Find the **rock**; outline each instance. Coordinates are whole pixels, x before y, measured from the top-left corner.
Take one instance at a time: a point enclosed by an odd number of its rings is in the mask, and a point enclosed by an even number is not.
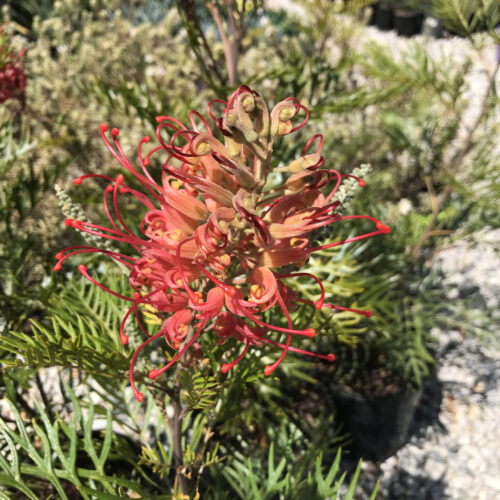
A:
[[[486,385],[483,381],[479,381],[473,388],[473,391],[476,393],[484,393],[486,389]]]
[[[433,481],[437,481],[443,478],[446,472],[447,468],[447,463],[442,461],[438,461],[428,458],[425,463],[424,468],[427,477]]]
[[[490,488],[498,492],[500,492],[500,479],[499,477],[487,476],[485,479],[485,484]]]

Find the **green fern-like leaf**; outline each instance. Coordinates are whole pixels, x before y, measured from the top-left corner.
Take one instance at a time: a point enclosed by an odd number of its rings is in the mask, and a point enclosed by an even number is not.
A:
[[[145,447],[142,447],[141,453],[139,457],[138,465],[143,465],[151,470],[161,478],[163,478],[169,474],[172,470],[171,459],[171,453],[169,454],[164,447],[160,447],[153,449]]]
[[[11,332],[0,337],[0,349],[14,354],[15,358],[3,356],[2,362],[8,367],[18,367],[25,366],[36,367],[59,366],[69,368],[76,368],[90,374],[111,378],[119,378],[129,367],[129,355],[119,343],[118,334],[123,309],[120,300],[81,279],[76,283],[70,284],[63,294],[53,300],[50,307],[52,318],[43,324],[32,319],[30,332]],[[114,281],[119,281],[115,276]]]
[[[183,398],[189,409],[206,410],[215,405],[218,392],[217,389],[219,383],[215,377],[201,373],[202,372],[193,373],[189,370],[181,370],[179,375],[180,383],[184,390],[183,394]]]
[[[9,402],[9,411],[13,418],[15,426],[10,425],[0,417],[0,443],[9,450],[0,457],[0,482],[4,492],[21,493],[33,500],[40,498],[39,492],[47,493],[51,491],[62,500],[70,498],[69,491],[79,491],[83,499],[88,500],[95,498],[122,498],[122,493],[140,494],[139,498],[153,498],[153,496],[142,497],[144,492],[139,482],[131,480],[130,474],[126,477],[115,472],[108,476],[106,467],[112,448],[115,454],[120,452],[120,446],[112,429],[112,418],[109,410],[106,415],[106,427],[97,438],[92,429],[94,421],[94,406],[90,400],[86,414],[82,409],[73,392],[67,388],[71,396],[73,408],[70,420],[66,422],[59,414],[52,420],[40,404],[36,403],[37,417],[28,424],[24,421],[15,405]],[[82,453],[86,456],[85,467],[81,467]]]

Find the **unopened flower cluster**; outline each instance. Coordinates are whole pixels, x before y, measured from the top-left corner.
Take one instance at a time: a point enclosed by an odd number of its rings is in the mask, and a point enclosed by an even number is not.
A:
[[[26,79],[24,63],[25,48],[17,53],[13,49],[10,45],[9,41],[9,37],[5,31],[5,24],[0,27],[0,104],[5,102],[10,99],[23,99],[26,83]]]
[[[266,375],[272,374],[289,350],[333,361],[334,354],[315,354],[296,346],[299,338],[316,336],[315,329],[295,329],[289,312],[300,302],[316,308],[346,309],[326,302],[321,280],[299,269],[313,252],[387,232],[389,228],[376,219],[362,215],[342,216],[336,212],[340,204],[332,199],[346,175],[325,166],[325,159],[321,154],[323,136],[315,135],[305,143],[300,157],[283,167],[272,155],[274,139],[296,132],[307,123],[309,112],[296,98],[289,98],[275,105],[271,111],[256,91],[241,85],[227,101],[217,99],[209,102],[208,111],[213,127],[198,111],[191,111],[189,127],[169,116],[157,116],[157,146],[150,146],[150,137],[144,137],[139,143],[136,160],[129,158],[120,146],[118,129],[103,124],[100,131],[105,144],[136,186],[126,184],[123,173],[114,178],[98,175],[85,175],[75,180],[77,186],[87,178],[103,178],[107,184],[104,194],[104,208],[110,223],[108,227],[68,218],[67,225],[95,236],[129,245],[131,252],[123,253],[81,245],[67,248],[58,254],[55,269],[60,269],[63,261],[76,254],[98,252],[128,267],[133,296],[127,297],[107,289],[92,277],[85,266],[79,266],[80,272],[98,286],[130,302],[131,306],[123,319],[120,330],[121,343],[128,344],[124,326],[129,317],[135,317],[146,339],[134,353],[130,369],[130,379],[135,396],[141,402],[143,397],[134,384],[134,367],[138,354],[151,342],[162,337],[174,353],[164,366],[151,368],[148,375],[152,380],[173,366],[197,341],[202,333],[215,336],[220,345],[232,338],[242,342],[242,350],[231,362],[221,365],[224,373],[234,367],[252,346],[273,345],[282,351],[277,360],[263,369]],[[330,224],[353,218],[367,219],[373,230],[351,238],[323,245],[313,245],[311,232]],[[121,196],[134,196],[144,208],[139,235],[130,229],[120,208]],[[310,301],[297,296],[289,286],[291,279],[306,276],[318,283],[318,300]],[[138,314],[143,307],[154,311],[163,324],[158,332],[150,337]],[[287,321],[287,327],[266,323],[263,312],[276,307]],[[274,171],[284,180],[279,186],[267,181]],[[152,158],[159,158],[161,167],[151,168]],[[354,311],[369,317],[370,311]]]

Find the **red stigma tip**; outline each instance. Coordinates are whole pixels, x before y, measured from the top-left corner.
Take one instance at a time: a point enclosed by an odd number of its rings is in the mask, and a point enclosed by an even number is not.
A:
[[[53,271],[56,272],[57,272],[62,269],[62,264],[59,262],[53,267]]]
[[[106,123],[102,123],[100,126],[100,132],[103,133],[107,131],[108,129],[108,127]]]
[[[87,267],[85,265],[81,264],[78,266],[78,270],[83,274],[87,273]]]
[[[264,372],[265,376],[267,376],[271,375],[274,370],[273,365],[269,365],[264,368]]]
[[[81,177],[80,177],[73,179],[73,183],[78,186],[82,184],[83,180]]]
[[[142,141],[146,143],[150,142],[150,137],[148,136],[144,136],[142,140]]]
[[[148,376],[150,379],[154,379],[155,378],[161,374],[161,370],[159,369],[153,369],[149,372]]]
[[[141,393],[137,392],[135,395],[136,398],[139,403],[143,403],[142,402],[144,398],[144,395]]]
[[[122,184],[124,182],[124,178],[123,174],[119,174],[116,179],[116,181],[118,184]]]
[[[366,185],[365,181],[361,180],[363,179],[359,179],[358,184],[361,187],[367,186]]]
[[[303,332],[304,335],[309,337],[313,337],[317,334],[316,333],[315,329],[311,328],[307,328],[309,329],[305,329]]]
[[[115,137],[119,135],[119,130],[118,128],[114,128],[111,130],[111,134]]]
[[[121,334],[120,337],[120,341],[123,346],[127,345],[129,341],[129,337],[125,335]]]
[[[73,225],[74,219],[65,219],[65,225],[68,227],[73,227]]]
[[[231,297],[233,297],[236,295],[237,291],[238,290],[234,287],[232,286],[228,286],[224,288],[225,293]]]
[[[334,354],[329,354],[327,355],[328,361],[334,361],[336,357],[335,356]]]
[[[107,194],[113,191],[114,187],[113,189],[113,185],[109,184],[111,185],[108,185],[105,189],[105,193]]]
[[[141,296],[139,292],[135,291],[137,292],[134,292],[133,297],[134,300],[138,300]]]
[[[368,318],[372,317],[373,314],[372,311],[368,310],[364,312],[364,315]]]
[[[386,226],[381,222],[380,221],[376,223],[376,228],[380,231],[385,234],[390,233],[391,230],[389,226]]]
[[[143,162],[144,164],[144,166],[148,166],[150,165],[150,161],[149,158],[145,158]]]
[[[317,310],[321,310],[323,307],[324,302],[323,300],[319,300],[314,302],[314,306]]]
[[[221,372],[225,374],[231,369],[231,365],[229,364],[223,364],[221,368]]]
[[[64,252],[60,251],[62,252],[58,252],[55,257],[56,261],[57,260],[63,259],[62,258],[64,254]]]

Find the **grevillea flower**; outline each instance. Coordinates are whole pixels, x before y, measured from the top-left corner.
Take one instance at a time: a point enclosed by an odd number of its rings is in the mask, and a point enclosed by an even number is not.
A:
[[[279,270],[292,264],[299,268],[313,252],[388,232],[389,228],[376,219],[362,215],[342,216],[336,212],[339,204],[332,200],[343,178],[352,177],[324,167],[325,160],[321,153],[323,137],[315,134],[304,146],[301,157],[286,166],[274,166],[272,158],[273,142],[277,137],[293,133],[305,125],[310,114],[295,98],[287,98],[270,111],[260,95],[246,86],[240,86],[227,102],[217,99],[209,103],[208,113],[215,124],[214,131],[199,112],[190,111],[190,128],[170,116],[158,116],[157,145],[144,154],[143,147],[151,141],[147,136],[140,141],[137,159],[140,169],[135,168],[120,146],[118,129],[102,124],[100,131],[105,144],[119,163],[141,187],[136,189],[126,184],[122,173],[115,178],[98,175],[84,175],[73,181],[78,185],[88,178],[100,178],[110,182],[104,192],[104,208],[111,225],[107,227],[68,218],[66,224],[79,230],[131,246],[131,255],[82,245],[70,247],[57,254],[56,271],[67,258],[81,253],[98,252],[130,268],[130,284],[135,293],[130,298],[108,289],[92,277],[85,266],[80,265],[79,270],[89,281],[132,304],[121,323],[120,340],[125,345],[128,341],[124,326],[129,317],[135,316],[147,339],[135,350],[130,367],[130,379],[135,396],[140,401],[144,398],[134,384],[134,367],[138,354],[149,344],[162,336],[175,354],[164,366],[150,369],[149,378],[154,379],[174,365],[198,339],[203,332],[214,335],[220,345],[232,337],[244,344],[241,353],[221,368],[224,373],[234,367],[251,347],[270,344],[282,350],[280,357],[263,371],[270,376],[289,351],[334,361],[334,354],[316,354],[294,346],[295,338],[316,336],[314,328],[294,329],[289,311],[298,303],[308,304],[318,309],[326,308],[352,311],[370,317],[371,311],[354,310],[324,303],[325,292],[321,281],[312,274]],[[345,240],[319,245],[311,244],[311,233],[315,230],[346,219],[367,219],[374,230]],[[119,196],[134,196],[145,209],[138,235],[127,226],[121,212]],[[299,298],[286,283],[304,275],[318,284],[318,301]],[[149,336],[138,313],[143,308],[152,311],[162,320],[162,326],[156,334]],[[286,317],[287,327],[266,323],[262,312],[275,307]],[[269,187],[268,177],[274,171],[287,180],[277,187]],[[161,172],[154,172],[149,169],[152,156],[160,158]],[[300,114],[306,115],[298,126],[291,122]],[[220,106],[222,116],[215,116],[213,109]]]
[[[24,65],[25,48],[18,53],[15,52],[9,44],[9,39],[4,30],[5,24],[0,27],[0,104],[12,98],[21,99],[23,98],[26,85],[26,79]]]

